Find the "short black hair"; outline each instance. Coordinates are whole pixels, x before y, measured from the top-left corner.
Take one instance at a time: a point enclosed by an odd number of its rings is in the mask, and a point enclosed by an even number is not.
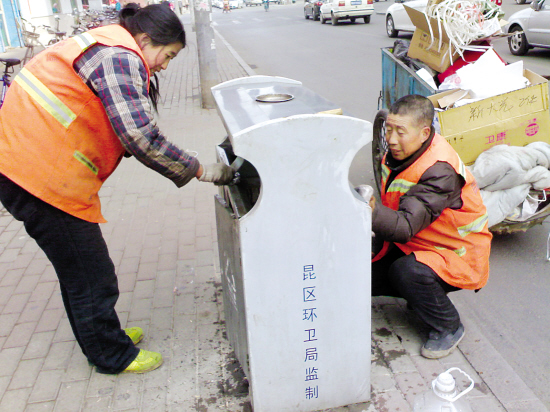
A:
[[[390,114],[400,115],[404,116],[407,115],[411,116],[415,119],[418,126],[423,127],[431,127],[434,117],[434,107],[431,101],[426,97],[419,95],[409,95],[402,97],[392,104],[389,110]]]

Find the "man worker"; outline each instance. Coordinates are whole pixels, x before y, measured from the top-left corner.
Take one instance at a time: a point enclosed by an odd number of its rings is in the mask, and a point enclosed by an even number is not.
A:
[[[434,106],[427,98],[417,95],[408,95],[395,102],[390,109],[386,122],[386,139],[389,149],[382,161],[381,206],[372,198],[370,202],[372,210],[372,229],[375,234],[375,243],[383,241],[382,249],[373,252],[372,277],[372,295],[404,298],[421,320],[431,328],[428,339],[420,351],[424,357],[434,359],[445,357],[455,349],[465,333],[459,314],[447,294],[461,289],[480,290],[488,281],[491,234],[488,230],[486,209],[473,176],[465,167],[458,154],[444,138],[433,131]]]

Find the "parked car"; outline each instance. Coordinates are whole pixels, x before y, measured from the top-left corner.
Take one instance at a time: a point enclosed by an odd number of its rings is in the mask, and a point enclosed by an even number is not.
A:
[[[319,18],[322,25],[328,20],[331,20],[332,25],[337,25],[340,20],[350,20],[353,24],[357,18],[363,18],[365,23],[370,23],[371,16],[374,12],[373,0],[326,0],[320,7],[320,14]]]
[[[258,6],[262,4],[262,0],[245,0],[245,6]]]
[[[229,5],[231,9],[243,8],[244,6],[244,0],[229,0]]]
[[[529,8],[518,11],[510,16],[506,29],[507,33],[514,33],[514,35],[508,38],[510,52],[515,55],[522,55],[526,54],[528,50],[535,47],[550,48],[550,0],[534,0],[531,4]]]
[[[391,38],[397,37],[400,31],[409,32],[414,32],[415,28],[410,19],[404,7],[404,4],[419,11],[424,12],[427,5],[427,0],[412,0],[410,1],[396,0],[396,3],[387,8],[385,22],[386,20],[386,33]]]
[[[320,6],[323,4],[324,0],[305,0],[304,7],[304,13],[305,19],[309,19],[310,17],[315,21],[319,20],[320,12]]]

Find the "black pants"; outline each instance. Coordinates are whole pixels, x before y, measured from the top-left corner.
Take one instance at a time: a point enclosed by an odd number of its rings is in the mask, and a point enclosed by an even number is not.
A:
[[[40,200],[0,174],[0,200],[8,211],[18,220],[23,221],[27,233],[35,240],[51,262],[58,276],[64,305],[73,331],[77,341],[88,360],[97,367],[99,373],[120,373],[135,359],[139,351],[121,328],[115,305],[119,295],[117,277],[104,240],[98,224],[88,222],[72,216]]]
[[[461,290],[448,284],[439,277],[429,266],[417,261],[414,254],[405,255],[400,249],[394,246],[386,256],[372,264],[372,296],[388,296],[404,298],[426,324],[438,332],[454,332],[460,326],[460,318],[457,310],[446,294],[452,291]]]

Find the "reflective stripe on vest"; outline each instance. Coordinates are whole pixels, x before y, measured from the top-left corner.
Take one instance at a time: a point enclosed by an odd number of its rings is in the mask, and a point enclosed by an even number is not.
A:
[[[466,169],[465,165],[459,156],[458,157],[459,164],[458,167],[458,171],[459,173],[464,179],[466,182]]]
[[[485,213],[471,223],[457,228],[460,236],[464,237],[471,233],[479,233],[483,231],[484,227],[488,220],[488,215]]]
[[[83,51],[85,50],[97,42],[94,37],[89,34],[89,33],[86,32],[79,35],[73,37],[73,38],[77,43],[82,50]]]
[[[36,102],[56,119],[67,129],[77,116],[37,78],[28,70],[23,68],[16,77],[15,80]],[[88,33],[83,33],[73,38],[83,51],[98,42]]]
[[[460,248],[452,251],[455,253],[460,257],[463,257],[467,252],[465,247],[463,246]],[[447,248],[438,246],[433,246],[438,250],[448,250]]]
[[[27,69],[24,67],[16,77],[15,80],[36,102],[57,120],[67,129],[77,116],[60,100],[38,79]]]
[[[99,170],[97,166],[84,155],[84,154],[77,150],[73,153],[73,157],[87,167],[96,175],[98,175]]]
[[[405,194],[417,183],[414,183],[404,179],[394,179],[396,180],[392,181],[388,189],[387,188],[387,193],[395,192],[399,192],[403,194]]]

